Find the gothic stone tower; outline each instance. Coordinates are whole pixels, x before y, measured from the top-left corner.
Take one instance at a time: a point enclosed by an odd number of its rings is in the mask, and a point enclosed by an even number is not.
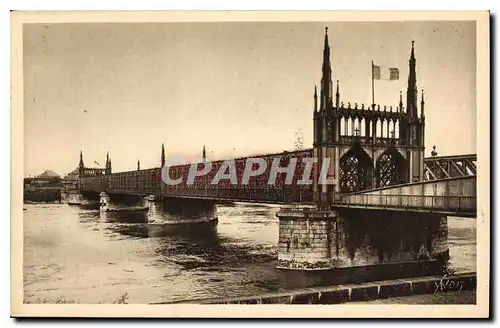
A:
[[[318,161],[314,171],[314,186],[313,186],[315,202],[319,205],[329,205],[333,200],[333,195],[338,193],[338,185],[323,183],[319,181],[320,177],[328,179],[337,177],[339,161],[339,149],[335,145],[339,142],[340,132],[340,121],[337,114],[339,95],[338,82],[337,87],[335,107],[333,103],[333,91],[332,72],[330,60],[330,50],[328,36],[328,27],[325,27],[325,33],[322,68],[322,76],[320,88],[320,105],[318,109],[318,97],[316,87],[314,93],[314,110],[313,114],[314,128],[313,150],[314,156]],[[327,172],[321,172],[322,168]]]
[[[328,207],[341,194],[423,180],[424,139],[425,121],[423,91],[422,95],[420,116],[418,116],[417,98],[416,65],[414,42],[412,44],[410,58],[406,109],[403,105],[402,95],[400,94],[399,104],[394,111],[392,106],[381,106],[376,104],[353,106],[348,102],[347,106],[340,102],[339,83],[337,79],[335,96],[333,93],[333,84],[328,35],[328,29],[326,27],[323,52],[322,75],[319,98],[315,87],[313,117],[314,133],[313,152],[318,161],[314,171],[314,183],[313,188],[315,202],[321,207]],[[323,163],[327,163],[323,177],[337,180],[336,184],[326,183],[319,180]]]
[[[400,92],[399,105],[393,110],[392,106],[345,104],[341,103],[338,79],[334,95],[328,33],[326,29],[324,44],[320,93],[315,87],[313,118],[314,134],[313,155],[317,160],[314,170],[313,189],[317,210],[283,209],[276,214],[279,219],[278,266],[283,269],[340,268],[367,266],[374,268],[381,264],[390,271],[397,277],[399,269],[407,264],[410,269],[417,262],[447,258],[447,230],[446,219],[434,214],[404,213],[404,221],[400,212],[341,209],[334,206],[342,194],[395,185],[423,179],[424,123],[424,100],[422,95],[420,118],[417,114],[416,62],[413,42],[411,50],[406,109],[403,105],[403,98]]]
[[[420,117],[416,116],[418,111],[417,102],[416,64],[416,62],[414,51],[414,41],[412,41],[411,53],[409,63],[409,72],[407,94],[407,114],[404,120],[404,125],[403,134],[400,133],[400,137],[407,147],[407,157],[409,161],[409,170],[410,174],[409,181],[414,182],[419,181],[423,179],[423,163],[425,146],[424,143],[425,121],[424,110],[424,96],[422,90],[421,111]]]

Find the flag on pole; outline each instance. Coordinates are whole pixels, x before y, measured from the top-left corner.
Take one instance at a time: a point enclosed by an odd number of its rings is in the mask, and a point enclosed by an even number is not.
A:
[[[399,69],[397,68],[384,68],[383,66],[373,65],[373,78],[379,80],[391,80],[389,81],[395,80],[399,80]]]
[[[96,161],[94,159],[94,163],[99,166],[100,164]]]

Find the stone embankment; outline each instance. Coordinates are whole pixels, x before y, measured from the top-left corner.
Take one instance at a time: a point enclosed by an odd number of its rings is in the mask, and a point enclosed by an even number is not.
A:
[[[435,276],[415,278],[398,279],[385,281],[379,281],[367,283],[346,285],[339,285],[326,287],[308,288],[283,292],[269,293],[253,296],[219,299],[209,299],[186,301],[177,303],[214,304],[339,304],[348,302],[365,301],[422,294],[433,294],[445,292],[472,290],[476,290],[476,273],[466,273],[449,276]]]

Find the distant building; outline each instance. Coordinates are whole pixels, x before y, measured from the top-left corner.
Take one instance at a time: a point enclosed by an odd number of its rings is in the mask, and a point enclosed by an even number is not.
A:
[[[24,183],[25,189],[28,188],[32,187],[33,188],[37,186],[51,186],[58,185],[61,181],[61,176],[56,173],[50,170],[45,170],[44,172],[34,177],[24,179]]]
[[[50,170],[46,170],[40,174],[35,177],[29,178],[24,178],[24,201],[39,202],[55,202],[60,201],[61,187],[61,176],[54,172]]]
[[[39,175],[35,177],[35,181],[38,181],[44,183],[49,183],[58,182],[61,180],[61,176],[54,172],[50,170],[45,170],[44,172]]]

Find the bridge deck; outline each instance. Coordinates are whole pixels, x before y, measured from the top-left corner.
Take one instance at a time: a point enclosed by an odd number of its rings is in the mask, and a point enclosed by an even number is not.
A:
[[[311,149],[300,151],[265,155],[267,167],[262,176],[252,177],[247,185],[234,185],[222,180],[216,185],[210,183],[223,161],[210,162],[211,170],[206,176],[196,177],[193,184],[166,185],[162,180],[161,168],[107,174],[81,178],[80,191],[97,193],[104,192],[113,194],[157,195],[167,197],[172,197],[256,203],[291,204],[313,204],[313,194],[312,185],[300,185],[296,182],[305,173],[302,159],[313,156]],[[476,155],[429,157],[424,160],[427,181],[398,185],[341,195],[341,200],[334,205],[337,207],[364,208],[394,210],[429,211],[452,215],[476,217]],[[293,157],[300,160],[290,185],[285,183],[286,174],[278,173],[274,186],[268,184],[271,162],[278,159],[282,167]],[[171,179],[181,178],[185,183],[191,165],[172,166]],[[241,181],[246,158],[235,159],[237,181]],[[206,165],[204,162],[194,165]]]
[[[404,211],[430,212],[448,215],[452,215],[468,217],[476,217],[477,208],[476,201],[476,176],[467,176],[407,184],[369,190],[352,194],[343,195],[340,202],[334,207],[365,208]]]

